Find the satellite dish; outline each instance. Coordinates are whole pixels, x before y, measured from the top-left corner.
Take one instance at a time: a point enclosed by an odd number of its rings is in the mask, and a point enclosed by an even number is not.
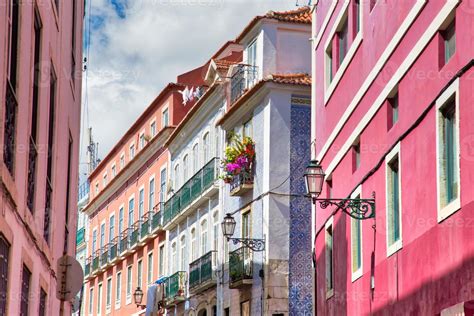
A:
[[[75,258],[71,256],[66,255],[58,259],[57,265],[58,277],[57,298],[62,301],[72,301],[81,289],[83,284],[84,276],[83,270],[80,264]]]

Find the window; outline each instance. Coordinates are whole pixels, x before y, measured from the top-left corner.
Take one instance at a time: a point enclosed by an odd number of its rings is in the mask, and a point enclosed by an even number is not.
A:
[[[8,51],[7,56],[7,66],[8,80],[6,92],[5,114],[4,127],[4,141],[3,160],[10,174],[14,177],[14,166],[15,152],[17,105],[17,101],[15,97],[15,92],[17,88],[17,80],[19,40],[19,18],[20,0],[14,0],[12,1],[7,1],[7,9],[8,15],[7,20],[8,24],[7,37],[8,41],[7,46]]]
[[[334,73],[333,69],[334,65],[333,67],[334,60],[333,55],[332,45],[329,45],[327,49],[326,50],[326,60],[325,64],[326,72],[326,87],[328,87],[331,82],[332,82]]]
[[[362,276],[362,221],[357,219],[351,218],[351,246],[352,276],[352,280],[353,282],[357,279]],[[361,199],[361,193],[360,186],[354,193],[351,197],[353,199]]]
[[[352,146],[353,164],[353,172],[354,172],[359,169],[361,161],[361,160],[360,141],[359,141]]]
[[[120,168],[123,169],[125,164],[125,155],[122,153],[120,157]]]
[[[230,316],[230,308],[228,307],[224,309],[224,315],[226,316]]]
[[[171,267],[172,272],[176,272],[177,270],[178,265],[177,256],[177,247],[176,242],[173,242],[171,246],[171,263],[170,261]]]
[[[107,173],[104,173],[103,178],[103,187],[105,188],[107,184]]]
[[[144,133],[143,135],[142,133],[139,137],[139,149],[143,149],[145,146],[145,141],[146,143],[145,137]]]
[[[139,192],[139,220],[141,220],[143,219],[144,211],[144,188],[141,188]]]
[[[193,155],[194,169],[194,173],[197,173],[199,170],[200,163],[199,146],[198,144],[195,144],[193,148]]]
[[[183,159],[183,175],[184,181],[185,183],[188,179],[189,175],[189,170],[188,166],[189,162],[188,155],[185,155]]]
[[[30,291],[31,273],[29,269],[24,265],[23,264],[22,276],[21,291],[21,295],[20,300],[21,298],[20,307],[20,315],[24,316],[29,315],[29,299]]]
[[[168,126],[169,124],[169,115],[168,108],[167,108],[163,110],[162,115],[162,126],[163,128]]]
[[[325,226],[325,245],[326,279],[326,297],[328,298],[333,295],[334,286],[333,269],[334,264],[333,261],[333,223],[332,225],[333,218],[331,217],[328,221]]]
[[[100,227],[100,248],[102,252],[103,250],[103,248],[105,244],[105,223],[102,223]]]
[[[121,296],[121,290],[122,278],[122,274],[121,272],[117,272],[116,277],[116,299],[115,304],[116,306],[120,306]]]
[[[247,64],[252,66],[256,66],[257,64],[257,41],[256,39],[248,45],[247,50]]]
[[[94,289],[92,288],[90,288],[89,293],[89,314],[92,315],[93,313],[93,309],[94,293]]]
[[[98,287],[97,308],[97,314],[99,315],[101,314],[102,292],[102,283],[99,283]]]
[[[242,214],[242,238],[252,238],[251,233],[251,212],[249,211],[247,212]]]
[[[129,159],[132,160],[134,158],[135,154],[135,145],[133,144],[131,144],[129,148]]]
[[[155,203],[155,180],[153,177],[149,182],[149,203],[148,210],[151,211],[153,210]]]
[[[119,213],[119,223],[118,230],[119,228],[118,234],[121,234],[123,231],[124,212],[124,210],[123,205],[121,208],[120,206]]]
[[[151,137],[152,136],[153,138],[156,134],[156,121],[153,121],[150,126]]]
[[[210,141],[209,132],[207,132],[203,137],[203,149],[204,159],[204,163],[207,163],[210,159]]]
[[[398,110],[399,104],[399,96],[397,91],[393,97],[392,97],[388,99],[388,112],[387,110],[388,118],[388,129],[392,129],[390,128],[398,121],[399,113],[399,108]]]
[[[178,164],[177,163],[174,169],[174,190],[177,191],[180,187],[180,165]]]
[[[143,288],[142,287],[142,280],[143,264],[141,258],[137,263],[137,287]]]
[[[133,198],[129,200],[129,205],[128,222],[128,228],[131,228],[134,223],[134,198]]]
[[[112,287],[112,278],[108,278],[107,280],[106,289],[106,309],[109,310],[110,310],[111,305]]]
[[[196,230],[197,229],[193,228],[191,230],[191,256],[192,260],[198,259],[197,258],[197,243],[196,234]]]
[[[180,240],[180,270],[182,271],[186,271],[186,239],[185,235],[183,235]]]
[[[151,251],[148,255],[147,268],[147,284],[151,284],[153,281],[153,254]]]
[[[115,237],[115,215],[112,215],[109,219],[109,242],[110,244]]]
[[[460,194],[459,145],[459,79],[456,79],[443,93],[436,102],[437,112],[436,118],[437,128],[437,180],[438,202],[438,220],[441,221],[460,209]]]
[[[39,14],[35,8],[34,19],[34,58],[33,81],[33,86],[32,88],[33,92],[31,116],[31,128],[29,138],[28,176],[27,183],[27,206],[31,213],[34,213],[34,209],[36,190],[36,171],[38,151],[38,137],[39,101],[39,88],[41,85],[41,81],[46,79],[41,78],[42,62],[41,56],[42,26],[39,15]],[[49,222],[48,225],[44,227],[49,229]]]
[[[207,253],[208,234],[208,227],[207,220],[204,220],[201,224],[201,255],[203,255]]]
[[[218,251],[219,232],[219,228],[220,224],[219,221],[218,212],[215,212],[213,216],[213,249],[211,250]],[[217,255],[214,255],[213,258],[213,263],[212,261],[213,266],[217,266]]]
[[[443,44],[444,52],[444,63],[442,63],[442,65],[446,64],[451,58],[455,53],[456,49],[456,41],[455,24],[455,20],[453,20],[449,25],[442,33]]]
[[[243,124],[243,136],[246,137],[253,137],[253,130],[252,119],[251,119],[247,121]]]
[[[339,50],[338,51],[338,68],[339,68],[347,54],[348,46],[348,24],[347,17],[346,19],[343,23],[341,29],[337,32],[338,46]]]
[[[355,0],[351,3],[353,3],[353,14],[354,32],[354,37],[360,31],[361,25],[361,11],[360,0]]]
[[[326,182],[327,191],[326,189],[327,194],[327,198],[329,199],[332,198],[333,194],[332,195],[333,186],[332,179],[327,179]]]
[[[116,175],[116,166],[114,163],[111,168],[112,174],[113,179]]]
[[[164,275],[164,245],[163,245],[159,247],[159,275],[162,276]]]
[[[96,249],[97,251],[97,230],[95,229],[93,230],[92,243],[92,253],[93,257],[95,254]]]
[[[95,190],[96,196],[98,194],[99,190],[99,184],[100,183],[96,182],[95,186]]]
[[[132,267],[131,265],[127,267],[127,282],[126,289],[127,305],[130,301],[131,303],[132,285]]]
[[[386,182],[387,226],[387,255],[391,255],[402,247],[401,235],[401,193],[400,160],[400,144],[399,144],[386,156]]]
[[[9,258],[10,244],[4,237],[4,236],[0,234],[0,315],[7,315],[7,302],[8,284]]]
[[[46,316],[46,311],[47,297],[47,293],[42,289],[44,288],[40,288],[40,294],[39,311],[39,316]]]
[[[167,171],[166,168],[165,168],[160,171],[160,202],[164,202],[165,200],[167,175]]]

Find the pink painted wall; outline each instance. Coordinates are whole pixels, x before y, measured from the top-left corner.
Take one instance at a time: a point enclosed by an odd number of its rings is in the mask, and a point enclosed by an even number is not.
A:
[[[361,151],[361,164],[359,170],[352,172],[353,161],[351,151],[347,152],[332,173],[333,197],[346,197],[362,182],[362,197],[369,198],[372,191],[376,192],[376,231],[372,230],[373,220],[363,221],[363,276],[355,281],[351,281],[351,242],[349,217],[337,213],[334,218],[334,266],[335,295],[326,300],[325,289],[325,244],[324,225],[331,211],[317,208],[315,229],[317,236],[315,243],[317,260],[316,279],[316,303],[318,315],[364,315],[369,314],[400,315],[433,315],[448,307],[474,299],[474,235],[472,215],[474,208],[474,126],[473,87],[474,71],[472,67],[460,77],[460,131],[461,209],[439,224],[437,218],[436,155],[436,108],[431,105],[457,72],[471,62],[474,56],[473,19],[474,10],[468,1],[461,1],[455,10],[456,28],[456,53],[444,67],[439,68],[439,32],[434,36],[399,83],[399,120],[389,131],[387,127],[387,101],[377,112],[360,135]],[[326,29],[320,28],[329,10],[330,1],[320,1],[316,10],[316,32],[323,32],[322,38],[315,50],[316,89],[315,128],[318,151],[322,148],[348,106],[413,6],[416,1],[388,1],[378,1],[370,13],[368,1],[363,1],[363,40],[328,102],[324,102],[324,45],[343,3],[338,3]],[[430,1],[425,5],[355,109],[322,160],[325,170],[372,106],[379,95],[447,1]],[[402,197],[402,232],[403,248],[387,258],[386,236],[385,167],[384,158],[400,138]],[[375,291],[370,291],[371,255],[375,251]],[[419,120],[419,124],[410,129]]]
[[[66,225],[69,231],[68,246],[68,254],[74,256],[75,248],[77,185],[77,174],[79,144],[81,97],[81,78],[83,1],[76,1],[76,31],[72,35],[72,1],[61,1],[58,11],[54,6],[54,1],[38,1],[36,8],[42,22],[41,61],[41,76],[39,89],[38,150],[34,214],[31,214],[26,205],[28,170],[28,146],[31,123],[33,78],[33,33],[34,1],[21,1],[20,10],[18,72],[16,95],[18,103],[17,114],[15,165],[13,177],[8,171],[3,161],[3,153],[0,157],[0,181],[2,188],[0,195],[0,232],[10,243],[7,298],[7,315],[20,315],[21,271],[24,264],[32,273],[29,296],[29,314],[38,314],[40,287],[47,292],[46,315],[60,315],[61,303],[56,297],[58,279],[57,261],[63,254]],[[50,240],[49,246],[43,238],[47,161],[47,152],[46,148],[48,135],[50,91],[50,71],[53,67],[57,77],[56,108],[54,138],[52,184],[53,188],[51,217]],[[5,98],[7,79],[7,22],[6,1],[1,1],[0,8],[0,145],[4,146]],[[67,168],[69,160],[72,167],[70,181],[70,191],[67,197]],[[64,316],[71,313],[71,306],[67,301],[63,307]],[[72,156],[68,158],[68,146],[69,136],[73,142]],[[69,200],[69,220],[66,224],[65,209],[67,200]],[[75,55],[76,67],[72,70],[71,55]],[[75,51],[72,47],[73,35],[75,42]],[[71,73],[75,73],[75,81],[72,80]]]

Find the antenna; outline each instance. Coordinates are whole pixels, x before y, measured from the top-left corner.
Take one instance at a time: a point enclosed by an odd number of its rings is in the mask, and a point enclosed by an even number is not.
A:
[[[92,129],[90,126],[88,129],[88,138],[87,155],[88,173],[90,174],[96,168],[100,161],[98,157],[98,146],[99,144],[94,142],[93,139],[92,133]]]

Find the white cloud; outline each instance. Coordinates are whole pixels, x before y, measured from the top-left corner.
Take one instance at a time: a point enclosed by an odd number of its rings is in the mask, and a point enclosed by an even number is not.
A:
[[[234,39],[255,15],[260,15],[270,10],[286,10],[295,8],[295,0],[94,0],[91,5],[97,28],[91,31],[91,43],[88,64],[88,104],[89,122],[93,129],[94,137],[100,144],[100,157],[104,157],[117,141],[168,82],[175,81],[177,75],[200,66],[208,60],[212,54],[228,40]],[[125,18],[120,18],[111,3],[126,3]],[[81,147],[81,155],[84,162],[85,145]]]

